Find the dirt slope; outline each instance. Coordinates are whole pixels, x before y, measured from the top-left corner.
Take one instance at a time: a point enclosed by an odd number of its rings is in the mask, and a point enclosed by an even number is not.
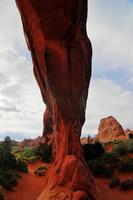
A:
[[[38,162],[34,164],[30,164],[28,167],[29,169],[29,173],[27,174],[22,173],[21,176],[22,177],[19,181],[17,186],[15,187],[13,192],[9,192],[4,190],[3,192],[5,195],[5,200],[36,200],[39,195],[42,191],[45,185],[46,176],[40,177],[34,175],[34,171],[40,166],[45,165],[44,163]]]

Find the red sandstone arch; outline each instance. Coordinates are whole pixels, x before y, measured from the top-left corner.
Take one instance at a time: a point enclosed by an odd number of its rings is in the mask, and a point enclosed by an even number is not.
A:
[[[79,200],[94,200],[95,196],[94,181],[84,159],[80,141],[81,130],[85,120],[85,113],[88,90],[91,74],[91,63],[92,51],[91,44],[87,36],[86,30],[87,8],[87,0],[16,0],[20,12],[24,30],[24,32],[28,47],[31,52],[34,68],[34,73],[42,95],[43,100],[46,105],[46,110],[44,116],[44,137],[52,133],[55,141],[55,159],[48,179],[47,184],[42,193],[38,198],[38,200],[72,200],[70,199]]]

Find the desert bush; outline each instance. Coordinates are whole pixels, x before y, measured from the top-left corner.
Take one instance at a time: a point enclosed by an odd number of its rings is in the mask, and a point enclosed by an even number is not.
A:
[[[41,166],[37,168],[39,169],[37,170],[46,170],[44,171],[48,170],[47,166]]]
[[[123,142],[120,140],[114,140],[113,143],[116,144],[121,144]]]
[[[105,152],[100,158],[101,161],[105,163],[111,164],[115,164],[115,163],[119,162],[119,155],[115,152]]]
[[[123,189],[125,191],[133,189],[133,179],[128,179],[123,181],[120,183],[120,187],[122,191]]]
[[[118,154],[120,155],[118,156],[123,156],[128,154],[128,152],[127,145],[124,143],[120,143],[115,145],[114,144],[113,151],[114,152]]]
[[[83,145],[83,150],[85,159],[87,160],[85,161],[96,159],[100,157],[105,151],[101,143],[97,142],[93,144],[87,144]]]
[[[129,139],[122,142],[126,145],[128,153],[133,153],[133,139]]]
[[[132,139],[133,139],[133,134],[129,134],[129,138]]]
[[[43,143],[45,144],[40,144],[37,150],[38,154],[40,157],[42,162],[47,162],[48,163],[52,161],[52,147],[47,144]]]
[[[111,177],[113,175],[114,171],[114,170],[113,168],[109,168],[111,167],[105,163],[104,163],[99,160],[92,160],[87,162],[90,169],[93,175],[97,177],[104,177],[102,178]]]
[[[120,179],[117,177],[112,177],[112,178],[109,183],[109,188],[112,188],[120,186]]]
[[[122,160],[121,160],[119,165],[119,169],[123,172],[133,172],[133,159],[131,158],[126,158]]]
[[[36,173],[35,174],[38,176],[45,176],[45,171],[43,170],[38,170],[34,172]]]
[[[20,172],[28,173],[28,171],[27,164],[25,162],[20,159],[17,160],[17,165],[16,169]]]
[[[124,141],[119,141],[119,143],[115,143],[114,141],[114,145],[113,152],[116,152],[121,156],[125,155],[129,153],[133,153],[133,139],[129,139]]]
[[[42,166],[38,167],[36,171],[34,173],[39,176],[44,176],[46,171],[47,171],[48,168],[45,166]]]
[[[19,159],[29,163],[34,163],[38,158],[36,153],[36,149],[34,148],[30,148],[32,147],[25,146],[23,150],[17,154],[17,156]]]
[[[94,176],[103,177],[111,177],[116,169],[118,168],[119,164],[120,161],[119,156],[117,153],[113,152],[106,152],[102,154],[98,159],[87,161],[88,165]]]
[[[14,169],[16,165],[16,159],[14,155],[12,153],[12,139],[11,141],[10,137],[6,136],[8,137],[5,137],[4,142],[3,140],[0,144],[0,168],[3,169]]]
[[[4,196],[2,192],[0,192],[0,200],[4,200]]]
[[[27,172],[27,167],[25,163],[20,160],[17,160],[13,153],[12,152],[12,139],[11,141],[10,137],[6,137],[0,144],[0,185],[4,187],[4,188],[8,190],[12,190],[13,187],[17,185],[18,180],[20,177],[19,173],[16,171],[20,171]]]
[[[1,169],[0,174],[0,185],[4,187],[4,188],[8,190],[12,190],[13,187],[16,186],[17,182],[18,182],[19,176],[17,172],[12,170],[8,170],[2,171]]]

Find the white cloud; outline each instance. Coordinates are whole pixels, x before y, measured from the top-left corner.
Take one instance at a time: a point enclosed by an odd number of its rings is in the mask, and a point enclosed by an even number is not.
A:
[[[86,122],[84,126],[83,132],[85,135],[89,134],[93,135],[97,133],[99,123],[101,118],[103,118],[111,115],[116,117],[124,127],[125,128],[133,128],[132,118],[133,114],[132,106],[133,98],[133,92],[124,89],[118,85],[117,85],[112,81],[103,79],[99,79],[91,82],[90,90],[89,94],[89,98],[87,106],[86,118]]]
[[[105,70],[111,69],[122,68],[127,71],[132,69],[133,67],[133,36],[132,38],[133,30],[133,11],[132,13],[133,8],[133,4],[130,3],[130,1],[124,0],[118,0],[113,3],[111,0],[105,1],[107,0],[100,0],[102,1],[95,0],[91,0],[89,6],[88,29],[88,34],[92,42],[93,46],[94,60],[94,64],[97,68],[99,67],[104,69]]]
[[[32,70],[32,63],[30,57],[30,52],[28,52],[26,44],[23,33],[20,17],[14,1],[10,0],[1,0],[0,3],[0,10],[1,8],[0,17],[1,30],[0,35],[0,83],[0,138],[6,136],[7,134],[11,136],[16,136],[16,138],[32,137],[41,134],[42,130],[42,118],[44,106],[42,102],[41,96],[37,85],[34,78]]]

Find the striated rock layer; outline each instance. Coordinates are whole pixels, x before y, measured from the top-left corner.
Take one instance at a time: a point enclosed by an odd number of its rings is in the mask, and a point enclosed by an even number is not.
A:
[[[126,139],[125,133],[122,127],[118,121],[112,116],[110,116],[106,118],[103,118],[100,122],[98,130],[99,130],[99,131],[96,137],[96,140],[101,141],[99,142],[104,143],[116,140],[121,140]]]
[[[88,90],[91,74],[91,63],[92,51],[91,44],[87,36],[86,29],[87,7],[87,0],[16,0],[21,16],[26,40],[28,47],[31,52],[34,68],[34,73],[42,95],[43,100],[46,105],[46,109],[44,115],[44,125],[43,136],[47,139],[52,134],[54,138],[54,155],[55,159],[47,181],[46,187],[42,193],[38,198],[38,200],[89,200],[94,200],[95,196],[94,181],[84,159],[80,141],[81,130],[85,120],[85,113]]]

